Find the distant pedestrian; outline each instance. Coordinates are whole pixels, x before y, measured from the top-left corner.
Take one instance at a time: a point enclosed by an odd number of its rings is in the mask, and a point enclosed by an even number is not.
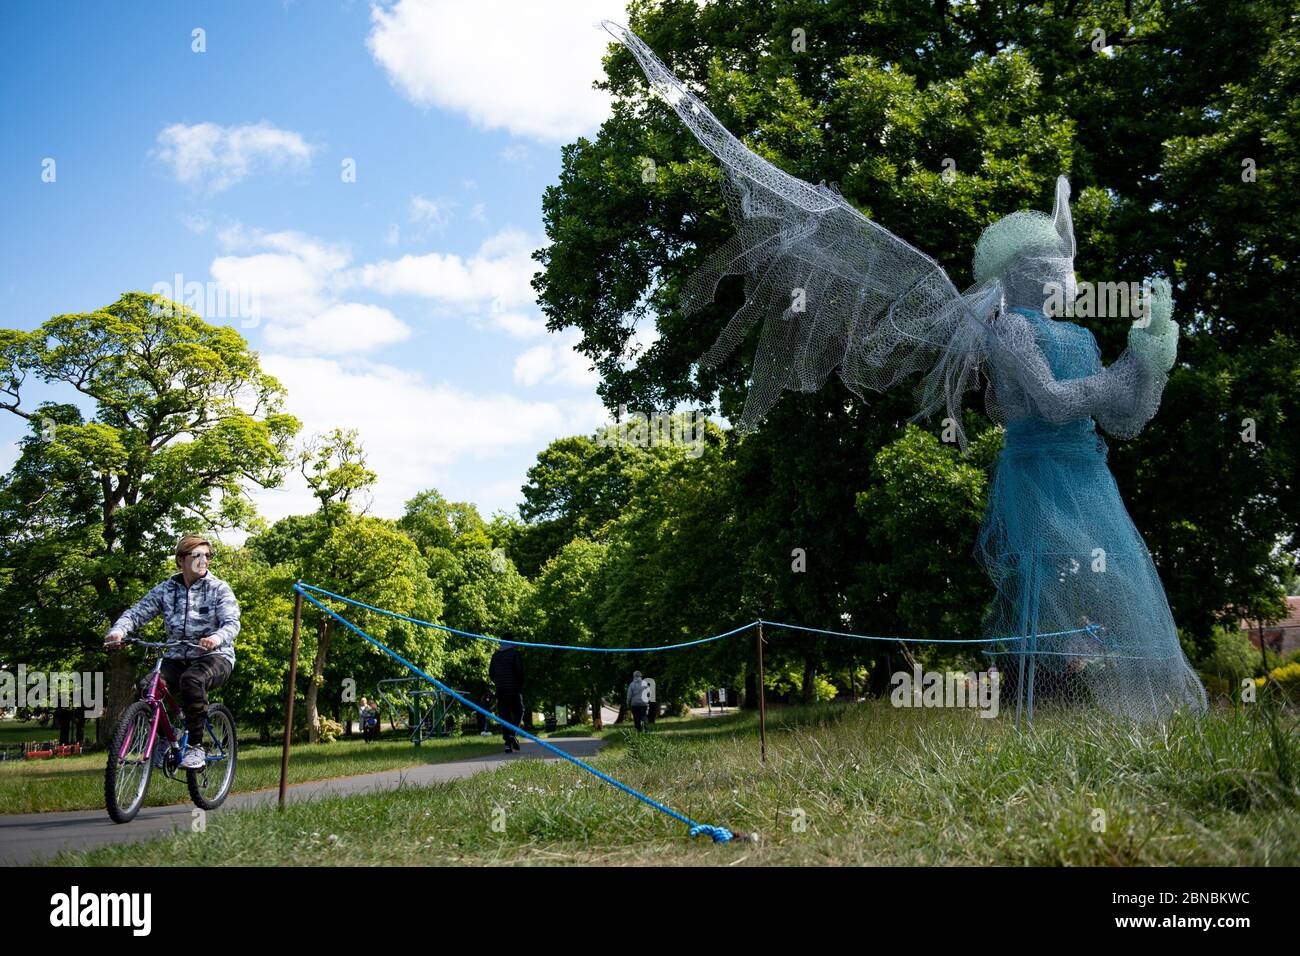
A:
[[[379,712],[377,702],[372,702],[363,696],[359,703],[359,714],[363,737],[367,744],[377,739],[379,730]]]
[[[521,723],[523,715],[522,693],[524,686],[524,676],[522,656],[517,646],[506,642],[492,656],[489,667],[489,676],[495,687],[497,702],[497,714],[505,721],[517,726]],[[502,731],[506,753],[521,750],[515,732],[504,725]]]
[[[627,689],[627,704],[632,710],[636,732],[641,732],[645,730],[646,717],[649,706],[650,694],[650,684],[643,679],[640,671],[634,671],[632,680]]]

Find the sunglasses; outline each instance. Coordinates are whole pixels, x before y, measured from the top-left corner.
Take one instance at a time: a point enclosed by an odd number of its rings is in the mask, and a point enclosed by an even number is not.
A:
[[[196,551],[198,550],[184,554],[183,557],[193,559],[201,559],[210,560],[212,557],[212,552],[208,551]]]

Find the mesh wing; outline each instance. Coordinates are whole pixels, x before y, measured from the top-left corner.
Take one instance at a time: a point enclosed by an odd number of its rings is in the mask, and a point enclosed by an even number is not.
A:
[[[661,94],[699,141],[721,161],[725,175],[724,195],[736,233],[684,286],[683,307],[690,313],[711,304],[722,277],[744,275],[746,298],[700,363],[715,367],[733,353],[757,322],[762,324],[740,429],[753,429],[786,390],[815,391],[834,370],[853,392],[885,391],[916,371],[930,372],[920,391],[921,416],[943,405],[956,410],[982,359],[986,317],[1000,299],[995,282],[961,294],[934,260],[860,213],[834,189],[797,179],[754,153],[733,136],[635,34],[607,21],[604,27],[633,53],[653,89]]]

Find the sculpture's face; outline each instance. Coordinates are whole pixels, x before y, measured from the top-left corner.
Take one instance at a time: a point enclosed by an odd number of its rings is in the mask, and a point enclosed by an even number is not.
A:
[[[1008,306],[1029,308],[1048,314],[1061,315],[1074,301],[1077,295],[1077,285],[1071,257],[1062,255],[1060,248],[1039,248],[1025,251],[1015,256],[1001,276]]]

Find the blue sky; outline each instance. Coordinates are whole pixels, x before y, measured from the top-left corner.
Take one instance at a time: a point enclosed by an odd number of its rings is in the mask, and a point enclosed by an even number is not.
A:
[[[288,390],[288,409],[304,421],[303,438],[336,426],[357,427],[379,480],[371,513],[396,517],[406,499],[426,486],[477,504],[485,514],[514,508],[527,467],[550,439],[593,429],[605,420],[588,361],[572,352],[572,337],[546,333],[530,288],[531,252],[543,243],[540,196],[558,175],[560,146],[598,128],[609,106],[590,86],[609,38],[593,26],[602,17],[623,20],[619,0],[514,0],[359,2],[298,2],[9,4],[0,13],[0,87],[3,91],[0,162],[0,281],[10,307],[5,326],[32,329],[53,315],[109,305],[124,291],[197,283],[206,320],[236,326]],[[270,520],[311,508],[300,479],[281,490],[253,492],[260,510]],[[0,418],[0,467],[10,468],[26,423],[8,412]],[[73,393],[30,384],[22,405]],[[212,308],[219,290],[244,307]]]

